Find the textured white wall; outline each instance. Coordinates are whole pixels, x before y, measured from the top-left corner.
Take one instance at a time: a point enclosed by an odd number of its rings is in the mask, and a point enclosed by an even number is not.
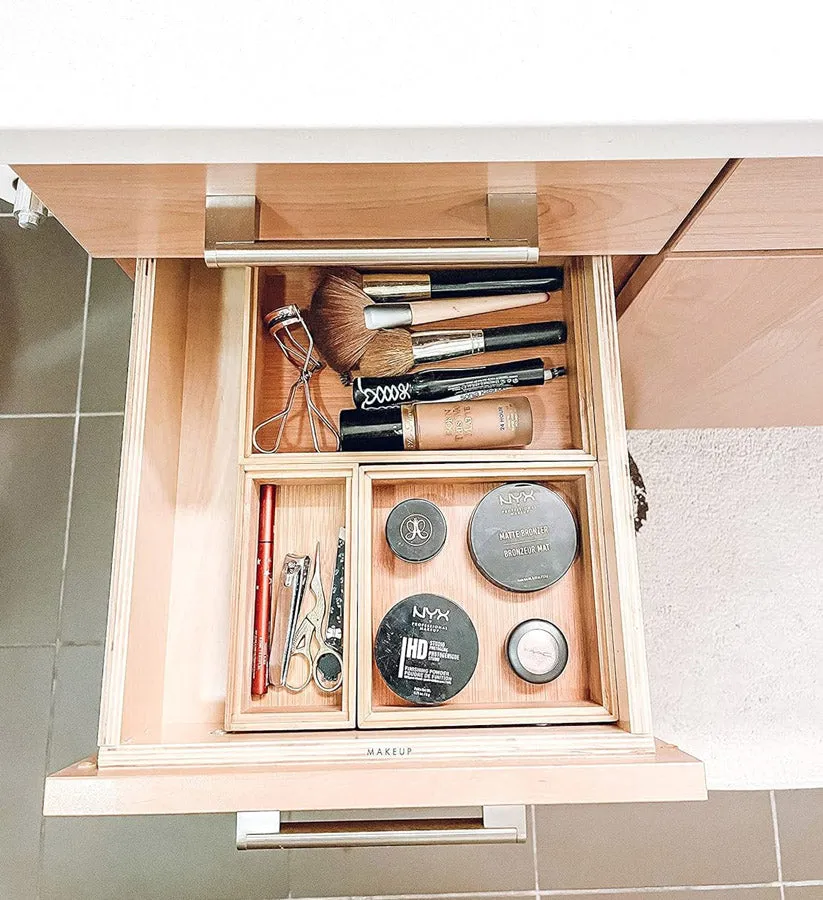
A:
[[[629,432],[629,446],[646,484],[649,507],[648,520],[637,536],[656,735],[705,760],[710,787],[755,788],[823,786],[823,428],[782,428],[778,429],[724,429]]]

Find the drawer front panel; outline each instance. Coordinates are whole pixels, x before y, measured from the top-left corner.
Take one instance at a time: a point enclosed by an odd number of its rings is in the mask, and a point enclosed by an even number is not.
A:
[[[539,239],[542,252],[557,254],[650,254],[659,251],[721,168],[725,160],[570,161],[566,162],[441,164],[125,165],[17,166],[16,171],[92,255],[108,257],[201,257],[203,253],[205,199],[207,194],[256,194],[261,202],[261,239],[473,238],[486,235],[485,197],[490,190],[539,193]]]
[[[769,250],[816,249],[823,247],[823,158],[785,158],[781,159],[743,159],[677,243],[677,251]]]

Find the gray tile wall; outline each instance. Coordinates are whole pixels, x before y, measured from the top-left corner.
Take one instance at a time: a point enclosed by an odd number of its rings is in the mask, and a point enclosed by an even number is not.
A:
[[[823,900],[823,791],[715,793],[707,803],[539,808],[533,811],[528,843],[512,847],[236,852],[231,816],[41,819],[43,775],[96,751],[96,732],[131,306],[131,284],[112,261],[90,261],[53,220],[38,232],[24,233],[0,211],[0,581],[0,900],[35,898],[243,898],[399,896],[526,897],[546,896],[616,898],[626,893],[660,894],[662,900]]]

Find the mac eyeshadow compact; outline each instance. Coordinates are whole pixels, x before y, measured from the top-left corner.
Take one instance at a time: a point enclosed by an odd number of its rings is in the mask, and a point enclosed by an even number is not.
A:
[[[539,619],[531,619],[520,623],[512,631],[507,639],[506,650],[508,660],[513,670],[521,679],[534,684],[544,684],[554,680],[563,672],[568,660],[568,645],[564,635],[557,626],[547,620]]]
[[[502,589],[514,592],[534,592],[554,584],[568,571],[576,555],[578,544],[577,523],[571,510],[559,493],[540,484],[520,482],[503,484],[489,491],[480,501],[472,514],[468,529],[469,550],[476,566],[487,579]]]
[[[455,602],[436,594],[420,593],[401,600],[386,613],[378,628],[374,645],[375,664],[388,687],[402,699],[418,705],[437,705],[450,700],[466,686],[474,674],[478,659],[479,645],[475,627],[465,610]]]
[[[447,525],[443,512],[433,503],[425,499],[412,498],[400,502],[391,511],[387,519],[385,531],[387,542],[394,555],[407,562],[423,562],[431,559],[437,555],[445,544],[447,533]]]

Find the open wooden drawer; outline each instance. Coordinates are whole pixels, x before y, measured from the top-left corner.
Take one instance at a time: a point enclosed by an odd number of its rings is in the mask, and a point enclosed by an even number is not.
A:
[[[307,301],[316,270],[208,269],[199,261],[139,259],[99,737],[99,754],[48,778],[44,810],[51,815],[169,813],[698,799],[706,795],[700,762],[653,739],[634,544],[610,260],[599,257],[565,259],[565,284],[545,318],[566,319],[569,342],[539,354],[569,368],[569,377],[538,390],[534,442],[525,450],[357,454],[309,453],[308,434],[297,428],[277,456],[252,452],[250,427],[277,408],[284,385],[275,355],[260,323],[267,306]],[[455,514],[486,485],[511,479],[557,483],[575,505],[581,529],[581,552],[566,587],[546,601],[570,634],[576,662],[550,692],[536,696],[507,684],[481,687],[463,703],[438,707],[434,717],[396,705],[376,686],[371,668],[372,628],[392,576],[375,542],[387,507],[406,489],[452,492]],[[330,531],[342,523],[348,530],[345,674],[343,692],[328,706],[307,704],[292,721],[269,704],[252,703],[249,692],[250,590],[257,485],[266,481],[289,487],[298,527],[286,526],[296,541],[302,521]],[[321,401],[333,416],[346,401],[346,391],[329,370],[317,385]],[[321,525],[299,511],[313,489],[340,518]]]

